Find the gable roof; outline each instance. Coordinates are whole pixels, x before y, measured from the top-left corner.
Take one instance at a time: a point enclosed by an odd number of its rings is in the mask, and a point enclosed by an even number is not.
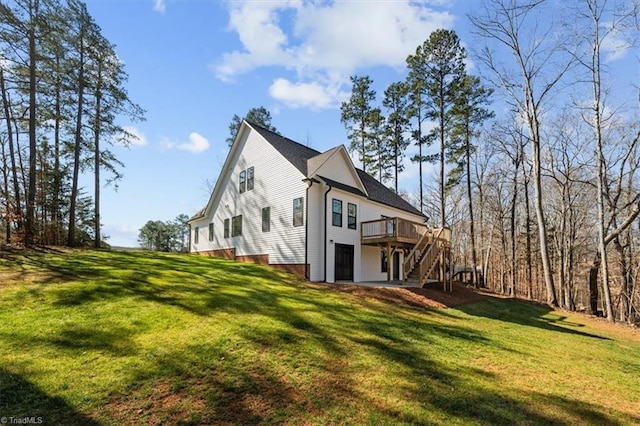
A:
[[[307,160],[312,157],[319,155],[320,152],[287,138],[270,131],[256,124],[250,123],[250,126],[254,129],[266,140],[305,176],[307,176]]]
[[[355,168],[356,171],[362,183],[367,194],[363,194],[361,190],[320,176],[320,178],[330,185],[348,192],[363,196],[373,201],[406,211],[410,213],[425,217],[427,217],[408,202],[362,170]],[[268,130],[258,125],[251,123],[250,126],[254,129],[284,157],[302,173],[307,177],[307,160],[322,154],[320,152]]]
[[[348,192],[367,198],[367,195],[357,188],[345,184],[322,176],[317,176],[320,178],[327,184],[335,188]]]

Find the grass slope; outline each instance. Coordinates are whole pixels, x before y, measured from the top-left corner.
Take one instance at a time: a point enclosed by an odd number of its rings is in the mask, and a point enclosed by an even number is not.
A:
[[[491,298],[452,309],[426,309],[394,305],[321,286],[309,286],[284,273],[266,267],[195,256],[136,252],[77,251],[0,256],[0,417],[42,416],[44,424],[327,424],[640,424],[640,337],[634,331],[512,300]]]

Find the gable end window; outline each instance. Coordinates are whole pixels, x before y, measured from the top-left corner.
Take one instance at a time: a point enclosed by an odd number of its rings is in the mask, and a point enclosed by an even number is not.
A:
[[[304,205],[302,196],[293,200],[293,226],[295,227],[304,225],[303,224],[303,217],[304,219],[303,210],[303,205]]]
[[[265,207],[263,208],[262,209],[262,231],[265,232],[269,232],[270,230],[270,207]]]
[[[342,202],[341,200],[333,199],[332,204],[332,224],[333,226],[342,227]]]
[[[357,208],[356,204],[348,203],[348,228],[350,229],[354,229],[354,231],[357,227]]]
[[[240,193],[244,193],[246,189],[246,170],[245,172],[244,170],[240,172],[239,179],[239,191]]]
[[[199,227],[195,227],[194,232],[194,244],[198,244],[199,242]]]
[[[254,167],[251,167],[247,169],[247,179],[246,190],[249,191],[253,189],[254,187]]]
[[[240,215],[232,218],[232,225],[231,236],[233,237],[242,235],[242,215]]]
[[[214,239],[214,224],[212,223],[211,222],[208,226],[208,235],[209,241],[213,241]]]
[[[224,219],[224,238],[229,238],[230,234],[230,220],[228,219]]]

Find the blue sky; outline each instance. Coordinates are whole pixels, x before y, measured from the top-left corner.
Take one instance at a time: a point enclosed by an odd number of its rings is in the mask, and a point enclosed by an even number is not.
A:
[[[465,13],[478,4],[472,0],[441,0],[426,2],[380,1],[313,2],[290,0],[221,2],[200,0],[189,1],[151,0],[119,1],[87,0],[88,9],[116,50],[129,75],[127,87],[130,97],[147,111],[145,122],[131,124],[130,130],[140,135],[140,141],[127,149],[116,146],[113,151],[125,163],[124,176],[117,192],[108,187],[102,191],[102,212],[103,232],[110,236],[109,244],[121,246],[137,246],[138,230],[149,220],[169,220],[182,213],[192,215],[207,202],[209,191],[206,182],[216,180],[227,153],[228,124],[234,114],[243,115],[252,107],[264,106],[271,111],[273,124],[286,136],[321,151],[347,142],[345,128],[341,125],[339,103],[350,95],[349,75],[369,74],[380,97],[389,84],[405,77],[405,58],[437,28],[454,29],[465,44],[473,43]],[[407,171],[400,177],[400,188],[410,192],[417,191],[417,167],[407,162]],[[92,192],[91,180],[86,176],[85,190]]]

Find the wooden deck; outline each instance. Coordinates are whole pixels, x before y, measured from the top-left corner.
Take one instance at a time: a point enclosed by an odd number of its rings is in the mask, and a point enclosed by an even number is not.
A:
[[[361,222],[361,244],[368,245],[378,245],[385,246],[388,244],[410,248],[418,242],[421,236],[428,231],[427,226],[423,224],[396,217],[394,218],[386,218],[375,220]]]

